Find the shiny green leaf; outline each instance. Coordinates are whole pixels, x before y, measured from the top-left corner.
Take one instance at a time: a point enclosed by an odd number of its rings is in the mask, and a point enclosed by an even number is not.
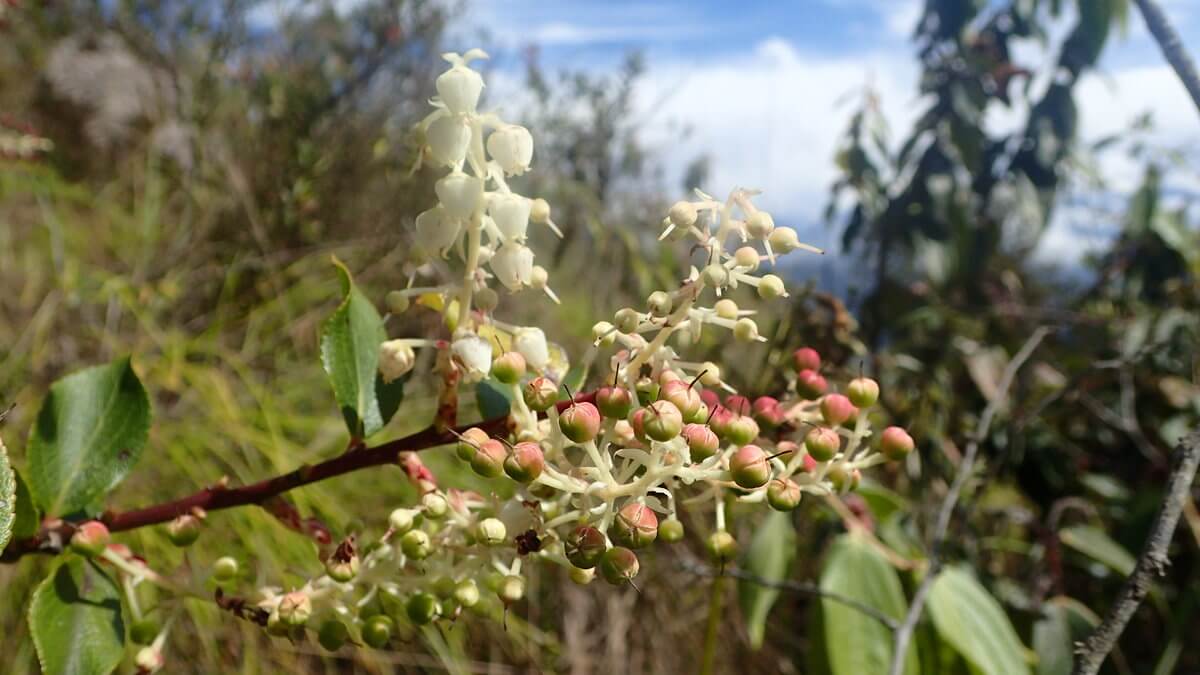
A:
[[[124,654],[125,629],[118,586],[95,563],[75,556],[64,558],[35,591],[28,615],[30,630],[42,669],[46,675],[102,675],[112,672],[119,664]]]
[[[1063,544],[1099,562],[1105,566],[1125,576],[1133,572],[1137,560],[1122,546],[1098,528],[1090,526],[1073,526],[1059,530],[1059,537]]]
[[[790,513],[770,511],[757,528],[742,562],[742,569],[765,581],[778,583],[787,579],[791,565],[796,553],[796,535]],[[763,643],[767,618],[780,593],[779,589],[744,579],[738,581],[738,596],[752,647],[757,650]]]
[[[52,385],[44,401],[30,436],[28,445],[29,467],[27,478],[36,504],[48,515],[60,516],[91,509],[130,472],[140,457],[148,435],[151,412],[148,397],[127,357],[107,365],[90,368],[65,377]]]
[[[928,601],[928,610],[939,635],[970,663],[975,671],[984,675],[1028,675],[1029,669],[1024,656],[1026,650],[1001,606],[973,576],[963,570],[951,568],[942,571],[932,585]]]
[[[12,534],[17,514],[17,485],[15,475],[9,462],[7,451],[2,438],[0,438],[0,553],[4,550]]]
[[[821,574],[820,583],[821,590],[847,596],[874,608],[900,622],[907,611],[907,604],[898,575],[885,558],[860,536],[849,534],[838,538],[831,547]],[[830,670],[833,675],[871,675],[888,673],[892,655],[892,631],[876,619],[840,602],[823,597],[821,601],[825,649],[829,657]],[[919,668],[917,649],[914,643],[906,657],[904,674],[917,675]]]
[[[395,413],[402,400],[405,377],[385,384],[378,371],[379,348],[387,337],[381,318],[374,306],[356,287],[348,270],[341,262],[335,260],[345,298],[332,315],[322,324],[320,338],[321,359],[334,391],[334,395],[351,434],[358,438],[367,437],[382,429]]]

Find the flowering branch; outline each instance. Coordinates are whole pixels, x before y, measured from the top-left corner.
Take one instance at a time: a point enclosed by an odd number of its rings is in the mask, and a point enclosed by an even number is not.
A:
[[[455,442],[469,427],[442,431],[432,426],[417,433],[373,447],[354,449],[315,465],[305,465],[284,474],[240,487],[228,487],[222,482],[206,487],[179,499],[129,511],[104,513],[99,520],[112,532],[125,531],[168,522],[193,512],[198,508],[208,512],[248,505],[260,505],[293,489],[368,468],[399,463],[405,465],[406,455]],[[76,530],[78,523],[57,520],[48,522],[36,536],[10,543],[0,558],[0,562],[11,563],[31,553],[58,554]],[[510,423],[509,417],[497,417],[472,426],[496,433],[503,433]],[[578,403],[594,400],[594,392],[579,394],[573,401],[564,401],[556,405],[561,410]],[[410,471],[410,478],[419,478]]]

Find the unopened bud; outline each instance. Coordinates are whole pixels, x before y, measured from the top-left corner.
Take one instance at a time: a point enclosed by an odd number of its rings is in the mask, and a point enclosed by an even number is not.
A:
[[[643,504],[635,502],[630,502],[621,509],[613,522],[610,533],[615,542],[633,549],[640,548],[653,542],[658,535],[658,520],[653,510]]]
[[[854,406],[861,408],[869,407],[875,404],[879,396],[879,386],[877,382],[870,378],[861,377],[853,380],[847,385],[847,397]]]
[[[408,295],[401,291],[394,290],[387,293],[385,297],[385,303],[389,311],[393,314],[402,314],[410,307],[410,301]]]
[[[184,514],[171,521],[166,527],[168,538],[175,546],[185,547],[194,543],[201,534],[201,519],[194,514]]]
[[[673,225],[680,228],[690,228],[696,221],[698,217],[698,213],[694,204],[686,201],[678,201],[671,206],[668,213],[668,217]]]
[[[730,320],[735,320],[738,316],[739,309],[735,301],[725,298],[716,302],[713,308],[718,317]]]
[[[667,401],[658,400],[645,407],[645,412],[643,423],[645,435],[651,439],[661,442],[666,442],[676,437],[681,433],[683,426],[682,414],[675,405]]]
[[[786,295],[786,287],[784,282],[778,275],[768,274],[762,277],[757,288],[758,295],[765,300],[772,300]]]
[[[736,555],[737,547],[736,541],[733,536],[724,530],[718,530],[710,535],[706,543],[706,548],[711,559],[716,563],[721,564],[733,559]]]
[[[97,556],[103,553],[111,538],[108,528],[100,521],[92,520],[80,524],[72,535],[70,541],[70,546],[72,550],[81,555],[92,557]]]
[[[777,227],[768,235],[768,240],[773,250],[780,254],[785,254],[800,248],[801,245],[797,234],[794,229],[787,227]]]
[[[369,646],[375,648],[382,648],[389,642],[394,631],[394,621],[386,615],[382,614],[376,614],[367,619],[362,629],[362,639]]]
[[[914,441],[907,431],[900,427],[892,426],[885,429],[880,436],[880,450],[888,459],[899,460],[907,456],[915,447]]]
[[[815,350],[808,347],[803,347],[793,352],[793,361],[797,372],[806,370],[819,371],[821,363],[820,354]]]
[[[379,368],[380,374],[385,383],[390,383],[411,371],[415,363],[415,353],[412,347],[403,340],[391,340],[381,343],[379,354]]]
[[[827,424],[834,426],[839,426],[852,419],[857,415],[858,411],[846,396],[839,394],[827,394],[821,399],[820,408],[823,417]]]
[[[747,445],[738,449],[729,460],[730,473],[735,483],[745,489],[755,489],[767,483],[771,476],[771,468],[765,452],[759,447],[755,445]]]
[[[403,534],[411,530],[414,524],[416,512],[411,509],[399,508],[392,511],[388,517],[389,526],[395,534]]]
[[[797,391],[801,397],[810,400],[814,400],[826,393],[828,387],[826,379],[815,371],[806,369],[799,372],[797,376]]]
[[[239,565],[236,559],[226,556],[218,559],[214,562],[213,567],[212,575],[215,580],[219,582],[227,582],[236,578],[239,572]]]
[[[433,492],[425,494],[422,498],[422,510],[425,516],[433,520],[438,520],[444,518],[449,512],[449,504],[444,496]]]
[[[522,442],[515,445],[511,453],[504,459],[504,471],[509,477],[518,482],[527,483],[534,481],[542,474],[545,464],[544,454],[540,446],[533,442]]]
[[[801,491],[799,485],[790,479],[776,479],[769,482],[767,489],[767,500],[771,508],[780,511],[790,511],[796,508],[801,499]]]
[[[525,593],[525,581],[523,577],[515,575],[506,575],[501,581],[497,589],[497,594],[505,604],[511,604],[516,602],[523,598]]]
[[[635,333],[640,322],[640,314],[632,308],[627,307],[619,310],[614,314],[614,324],[618,331],[625,334],[630,334]]]
[[[312,605],[311,600],[307,594],[301,591],[294,591],[284,595],[281,599],[277,610],[281,621],[292,626],[300,626],[307,622],[312,614]]]
[[[421,530],[409,530],[401,539],[401,549],[404,555],[415,560],[422,560],[430,555],[432,548],[431,541],[427,533]]]
[[[693,462],[701,462],[715,455],[720,447],[720,442],[716,434],[708,427],[702,424],[693,423],[687,425],[682,432],[684,437],[687,442]]]
[[[805,447],[811,457],[820,463],[832,460],[840,448],[841,438],[837,432],[829,428],[812,428],[805,438]]]
[[[758,423],[751,416],[735,416],[729,421],[726,436],[729,442],[738,445],[745,445],[751,443],[759,436],[760,430]]]
[[[659,525],[658,534],[658,538],[662,541],[668,543],[675,543],[681,541],[684,537],[685,533],[685,529],[682,522],[673,517],[664,521]]]
[[[478,474],[486,478],[496,478],[504,473],[504,465],[507,455],[506,449],[500,441],[493,439],[489,439],[481,444],[470,462],[472,469]]]
[[[456,446],[456,454],[461,459],[468,462],[472,459],[480,446],[490,439],[487,433],[477,427],[473,427],[464,432],[460,437]]]
[[[478,541],[483,544],[492,546],[501,544],[505,542],[507,535],[507,530],[505,524],[500,520],[496,518],[486,518],[478,524],[476,533]]]
[[[764,211],[757,211],[749,216],[745,220],[747,233],[753,238],[758,239],[766,239],[776,227],[770,214]]]
[[[600,560],[607,548],[607,542],[603,533],[591,526],[584,525],[578,527],[569,534],[564,541],[564,548],[567,559],[573,566],[583,569],[593,568]]]
[[[504,384],[515,384],[523,378],[526,372],[526,360],[520,352],[510,351],[504,353],[493,362],[491,373],[494,378]]]
[[[601,574],[608,583],[615,585],[626,583],[636,577],[639,571],[639,562],[635,553],[628,548],[617,546],[605,552],[601,559],[598,567]]]
[[[456,602],[463,607],[468,608],[475,606],[479,601],[480,597],[480,593],[475,580],[467,579],[458,583],[454,590],[453,597]]]
[[[582,402],[574,404],[559,414],[558,419],[559,426],[564,436],[576,443],[585,443],[596,438],[599,433],[601,421],[601,415],[596,406],[589,402]]]
[[[747,268],[751,271],[757,269],[760,263],[760,253],[752,247],[748,246],[744,246],[737,249],[734,254],[734,260],[738,266]]]
[[[325,649],[329,651],[336,651],[344,645],[348,638],[348,629],[344,623],[335,619],[328,619],[321,624],[318,633],[318,642]]]
[[[633,408],[633,399],[629,391],[623,388],[614,386],[601,388],[596,395],[596,403],[600,412],[604,417],[616,419],[625,419]]]
[[[523,397],[526,404],[531,410],[538,412],[544,411],[557,402],[558,396],[558,386],[550,379],[543,377],[536,377],[523,387]]]
[[[431,623],[439,614],[440,608],[437,598],[430,593],[422,592],[417,592],[408,599],[405,606],[406,614],[413,624],[420,626]]]

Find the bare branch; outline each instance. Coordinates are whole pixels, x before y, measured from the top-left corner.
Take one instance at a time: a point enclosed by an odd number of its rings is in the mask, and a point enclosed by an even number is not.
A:
[[[1172,26],[1161,8],[1155,0],[1135,0],[1148,27],[1158,44],[1165,58],[1172,67],[1186,89],[1195,106],[1200,110],[1200,76],[1193,61],[1185,49],[1178,34]]]
[[[737,568],[727,567],[717,570],[693,561],[683,561],[682,566],[685,571],[700,576],[713,578],[728,577],[756,584],[765,587],[831,600],[856,610],[878,621],[891,630],[896,630],[899,625],[895,619],[866,604],[848,596],[824,590],[815,584],[791,580],[777,581],[766,579]]]
[[[1133,572],[1126,581],[1113,605],[1101,623],[1079,647],[1072,675],[1095,675],[1149,590],[1154,576],[1163,574],[1169,562],[1167,551],[1185,503],[1190,502],[1190,490],[1200,464],[1200,428],[1180,441],[1174,453],[1174,464],[1167,484],[1166,495]]]
[[[1041,327],[1034,332],[1006,366],[997,388],[997,393],[986,407],[968,444],[954,480],[940,508],[931,540],[928,569],[916,591],[904,620],[895,631],[890,675],[899,675],[903,672],[907,648],[934,580],[941,567],[940,555],[947,531],[962,489],[971,476],[980,445],[987,438],[993,418],[1007,399],[1007,394],[1018,371],[1049,332],[1049,328]]]

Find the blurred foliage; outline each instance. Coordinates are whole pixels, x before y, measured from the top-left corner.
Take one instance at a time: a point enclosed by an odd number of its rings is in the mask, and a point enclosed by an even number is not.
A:
[[[869,278],[851,306],[810,286],[793,286],[791,305],[757,316],[767,345],[732,345],[707,335],[695,357],[737,364],[731,380],[753,393],[779,388],[793,347],[812,344],[844,375],[868,367],[883,384],[883,413],[912,430],[921,452],[846,502],[858,522],[900,557],[921,559],[932,514],[1008,358],[1038,325],[1056,329],[1020,375],[983,451],[984,473],[970,487],[947,554],[967,564],[1048,670],[1114,597],[1129,552],[1137,552],[1156,506],[1171,444],[1200,418],[1197,223],[1172,178],[1194,170],[1194,156],[1143,141],[1144,119],[1126,133],[1086,146],[1077,135],[1076,87],[1128,17],[1125,0],[928,0],[915,33],[924,114],[894,143],[870,93],[849,122],[829,214]],[[431,172],[410,173],[417,145],[408,131],[423,112],[455,6],[419,0],[369,0],[341,13],[331,3],[68,1],[10,7],[0,30],[0,110],[54,141],[54,150],[37,163],[0,158],[0,371],[0,401],[18,404],[2,428],[18,467],[37,402],[55,377],[129,352],[154,401],[155,421],[142,463],[113,499],[124,509],[176,496],[221,477],[248,482],[341,452],[347,439],[317,359],[317,329],[341,296],[330,255],[344,259],[369,298],[378,299],[406,277],[405,230],[429,201]],[[701,555],[708,514],[687,513],[688,542],[649,553],[641,596],[626,589],[577,588],[549,568],[532,577],[529,602],[499,621],[460,621],[446,631],[415,635],[397,652],[353,650],[325,657],[312,645],[273,641],[205,603],[189,602],[167,659],[176,672],[459,672],[491,666],[491,671],[696,672],[708,589],[677,565]],[[525,193],[546,197],[568,236],[560,242],[539,231],[534,246],[564,304],[551,313],[539,297],[512,303],[516,323],[532,316],[576,358],[587,360],[591,323],[684,275],[688,260],[653,243],[661,213],[681,186],[665,186],[655,150],[642,138],[633,96],[646,65],[634,55],[613,73],[547,71],[532,51],[525,56],[529,102],[514,118],[544,134]],[[1200,517],[1193,508],[1172,552],[1173,563],[1106,672],[1191,672],[1200,668],[1186,641],[1200,623]],[[722,629],[718,670],[766,673],[828,668],[830,603],[784,592],[755,632],[765,647],[754,651],[737,612]],[[265,580],[294,581],[318,568],[314,543],[261,509],[236,509],[213,516],[222,547]],[[306,487],[288,496],[299,511],[341,533],[380,528],[388,509],[414,496],[398,468]],[[846,516],[814,499],[792,517],[801,548],[790,573],[800,579],[852,578],[863,570],[834,570]],[[1062,275],[1032,259],[1053,221],[1110,223],[1116,235],[1083,274]],[[0,645],[14,674],[35,669],[21,606],[16,600],[0,607]],[[118,537],[149,558],[205,570],[219,551],[201,546],[182,553],[150,529]],[[967,673],[967,663],[926,620],[917,633],[920,672]],[[1136,194],[1116,195],[1096,167],[1104,154],[1126,153],[1145,170]],[[413,432],[433,417],[434,393],[413,387],[384,436]],[[5,597],[27,599],[49,561],[31,559],[0,569]],[[431,311],[389,318],[392,334],[444,331]],[[475,486],[440,449],[426,459],[443,483]],[[749,544],[761,518],[732,508],[734,533]],[[687,172],[688,187],[703,183],[704,157],[698,154]],[[899,569],[902,590],[911,594],[915,573]],[[1020,123],[997,126],[997,110],[1010,111]],[[888,613],[903,605],[888,586]]]

